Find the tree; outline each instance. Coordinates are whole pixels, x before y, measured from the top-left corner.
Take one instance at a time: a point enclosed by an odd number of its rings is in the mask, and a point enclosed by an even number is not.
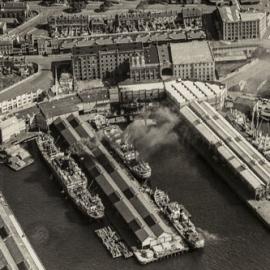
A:
[[[144,0],[142,0],[136,7],[136,9],[145,10],[148,4],[148,2]]]
[[[81,10],[86,8],[87,2],[87,0],[68,0],[69,5],[72,11],[75,12],[81,12]]]

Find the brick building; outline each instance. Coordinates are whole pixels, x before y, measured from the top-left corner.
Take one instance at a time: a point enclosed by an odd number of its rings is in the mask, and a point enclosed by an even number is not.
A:
[[[142,56],[144,52],[142,43],[115,44],[111,44],[102,46],[97,45],[91,46],[86,42],[82,42],[72,49],[73,55],[72,60],[73,68],[73,72],[75,79],[80,80],[102,79],[109,78],[121,78],[125,77],[129,68],[129,61],[131,57],[135,55]]]
[[[52,36],[79,36],[83,34],[88,34],[89,32],[89,20],[88,16],[80,15],[62,15],[58,16],[52,16],[48,17],[49,34]]]
[[[160,78],[160,64],[157,47],[153,45],[148,47],[144,48],[144,51],[143,55],[134,55],[130,58],[129,65],[129,78],[134,81],[138,81],[155,80]]]
[[[29,8],[27,3],[25,2],[15,2],[10,1],[6,2],[0,2],[0,18],[16,18],[19,22],[23,22],[28,17],[29,13]]]
[[[202,41],[192,41],[194,42],[176,43],[171,43],[170,46],[172,63],[172,67],[173,75],[182,79],[189,79],[205,81],[211,81],[215,80],[215,64],[211,49],[208,42]]]
[[[235,5],[228,7],[219,7],[217,10],[217,18],[219,30],[220,39],[227,40],[232,40],[255,39],[261,39],[266,31],[267,25],[267,19],[266,12],[248,11],[241,11],[239,7]]]
[[[0,40],[0,55],[12,55],[13,53],[13,41],[11,40]]]

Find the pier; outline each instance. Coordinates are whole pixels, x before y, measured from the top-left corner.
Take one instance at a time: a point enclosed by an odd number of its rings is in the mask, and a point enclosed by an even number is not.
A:
[[[133,239],[131,247],[136,258],[141,264],[149,263],[174,254],[179,254],[188,250],[183,239],[170,223],[168,223],[158,212],[156,207],[154,207],[149,196],[142,192],[135,180],[112,156],[109,152],[98,140],[95,136],[94,130],[78,116],[74,115],[64,118],[59,118],[54,121],[53,127],[61,137],[63,142],[70,146],[79,144],[83,153],[79,155],[80,163],[87,176],[93,179],[108,200],[117,215],[117,219],[121,220],[125,224],[131,238]],[[113,253],[117,257],[118,251]],[[96,141],[91,143],[94,137]]]
[[[206,102],[194,102],[180,109],[180,114],[188,124],[194,135],[192,145],[203,155],[216,171],[221,174],[226,181],[248,205],[265,224],[270,228],[270,203],[269,198],[270,168],[270,163],[237,131],[227,122],[224,117],[220,114],[210,105]],[[210,153],[215,157],[211,159],[206,157]],[[214,161],[217,157],[218,161]],[[200,147],[197,146],[199,142]]]
[[[29,241],[24,233],[21,228],[13,213],[2,194],[0,193],[0,249],[1,256],[0,263],[0,269],[6,269],[19,270],[23,269],[40,270],[45,270],[45,269],[31,245]]]

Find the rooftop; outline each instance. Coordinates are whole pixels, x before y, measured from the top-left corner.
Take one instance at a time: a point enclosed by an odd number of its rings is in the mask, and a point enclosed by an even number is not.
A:
[[[169,80],[164,83],[167,94],[170,98],[176,102],[179,107],[182,107],[183,105],[188,104],[197,100],[199,101],[210,100],[214,98],[223,94],[226,89],[224,85],[220,83],[211,83],[207,82],[195,81],[176,79],[178,80]]]
[[[174,64],[184,64],[199,63],[212,62],[214,61],[210,47],[208,42],[204,41],[191,41],[193,42],[177,43],[170,43],[172,62]]]
[[[158,54],[157,46],[152,45],[148,47],[146,47],[145,46],[144,51],[145,63],[148,64],[157,64],[159,63],[159,59]]]
[[[264,12],[252,11],[253,12],[249,11],[243,12],[239,11],[237,7],[235,6],[229,6],[231,7],[225,6],[227,7],[220,7],[218,8],[222,21],[227,22],[249,21],[253,21],[262,19],[265,15],[265,13]]]
[[[82,42],[78,42],[77,46],[73,48],[73,54],[75,55],[79,55],[84,53],[87,54],[91,54],[104,51],[111,51],[115,50],[122,51],[141,50],[144,48],[143,47],[142,43],[132,43],[118,44],[120,43],[114,44],[109,43],[107,44],[101,44],[104,46],[94,46],[90,45],[90,44],[92,44],[91,40],[89,44],[89,41],[80,41]],[[106,41],[104,40],[103,40],[104,42]]]
[[[82,102],[81,101],[77,96],[71,96],[73,97],[69,97],[57,100],[49,101],[41,103],[38,105],[42,113],[45,117],[45,118],[49,118],[59,116],[70,113],[78,111],[80,109],[75,105],[77,105]]]
[[[200,8],[183,8],[182,13],[183,18],[187,18],[191,17],[202,16],[202,12]]]
[[[27,3],[25,2],[14,2],[10,1],[8,2],[2,3],[0,6],[5,10],[23,10],[27,9]]]
[[[16,99],[16,97],[24,95],[32,92],[33,93],[40,92],[41,94],[42,90],[40,89],[38,89],[34,91],[30,88],[18,87],[13,87],[7,91],[4,91],[0,92],[0,103],[6,101],[13,99]]]
[[[11,117],[5,120],[1,121],[0,122],[0,129],[4,129],[12,125],[17,124],[18,124],[18,119],[14,116]]]
[[[86,91],[85,91],[78,93],[79,98],[83,101],[81,102],[92,102],[105,101],[109,99],[109,95],[108,90],[104,89],[96,89],[98,90],[92,89],[94,90]]]

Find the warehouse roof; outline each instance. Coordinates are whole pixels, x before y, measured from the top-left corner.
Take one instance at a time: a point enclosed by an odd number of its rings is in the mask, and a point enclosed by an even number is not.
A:
[[[208,62],[212,62],[214,61],[212,53],[208,42],[204,41],[191,41],[193,42],[177,43],[171,43],[170,45],[171,51],[172,63],[177,65],[180,64],[203,63]]]
[[[209,126],[208,123],[203,121],[206,117],[199,115],[197,111],[196,114],[193,110],[185,106],[180,111],[181,115],[189,122],[193,125],[196,130],[212,145],[214,146],[221,155],[234,169],[242,178],[242,179],[253,191],[261,189],[264,185],[260,178],[253,172],[241,158],[236,155],[236,154],[223,139],[218,136]]]
[[[239,9],[235,6],[229,6],[231,7],[225,6],[227,7],[220,7],[218,8],[222,21],[227,22],[249,21],[252,21],[259,20],[265,16],[265,13],[263,12],[253,12],[249,11],[243,12],[239,11]]]
[[[45,118],[49,118],[59,116],[70,113],[74,112],[79,111],[79,107],[75,106],[82,102],[81,101],[77,96],[73,96],[65,98],[62,99],[49,101],[41,103],[38,105],[41,111]]]

